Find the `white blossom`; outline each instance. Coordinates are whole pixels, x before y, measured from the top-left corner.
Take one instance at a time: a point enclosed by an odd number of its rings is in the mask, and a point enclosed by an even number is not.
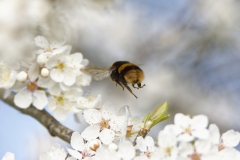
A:
[[[32,103],[37,109],[42,110],[48,103],[48,99],[44,90],[40,90],[39,91],[37,82],[32,82],[28,81],[23,89],[19,91],[18,92],[14,97],[14,102],[18,107],[23,108],[28,108]]]
[[[100,108],[101,102],[102,102],[102,98],[100,94],[99,93],[96,97],[92,96],[84,97],[82,96],[77,99],[77,108],[80,109],[87,109],[96,108]]]
[[[41,154],[39,160],[65,160],[65,159],[67,155],[66,151],[62,148],[61,149],[61,145],[56,143],[52,145],[49,151],[45,152]]]
[[[15,83],[17,77],[18,71],[17,71],[19,68],[20,67],[18,62],[15,62],[15,63],[4,60],[3,60],[1,61],[0,62],[0,88],[8,89],[12,87]],[[13,66],[12,64],[13,63]]]
[[[10,152],[6,152],[2,159],[3,160],[15,160],[15,155],[14,154]]]
[[[62,92],[58,86],[55,87],[53,87],[50,92],[52,94],[50,98],[49,99],[48,107],[50,111],[53,111],[54,115],[58,120],[62,120],[66,119],[66,116],[68,112],[77,112],[81,111],[77,109],[76,106],[76,101],[77,97],[81,96],[83,91],[74,89],[68,91]]]
[[[220,151],[225,148],[228,147],[235,147],[239,144],[240,138],[240,133],[236,131],[232,130],[226,131],[228,132],[223,133],[223,134],[220,138],[220,133],[218,128],[217,125],[213,124],[212,123],[209,127],[210,134],[210,138],[209,139],[213,144],[217,145]]]
[[[210,159],[213,160],[217,160],[219,159],[218,150],[217,152],[217,147],[211,144],[211,142],[206,140],[198,140],[194,142],[194,144],[189,143],[185,142],[181,142],[179,146],[179,156],[181,156],[177,159],[192,160],[206,160]]]
[[[172,128],[176,135],[177,135],[177,139],[180,141],[191,141],[195,139],[193,138],[206,139],[209,137],[209,132],[206,128],[208,124],[208,118],[204,115],[198,115],[191,118],[180,113],[179,113],[175,115],[174,120],[175,125],[172,125]]]
[[[160,157],[158,158],[164,159],[175,160],[177,157],[178,152],[177,145],[177,139],[173,131],[171,130],[164,129],[164,130],[159,132],[158,137],[158,147],[153,154],[154,155],[158,155]],[[157,154],[156,153],[157,151]]]
[[[137,145],[135,147],[139,149],[142,153],[148,156],[150,156],[151,153],[155,151],[156,148],[155,145],[153,138],[149,136],[147,136],[144,138],[140,136],[141,137],[138,137],[136,141],[137,143]]]
[[[72,149],[67,148],[69,154],[73,157],[79,160],[84,159],[86,159],[86,157],[90,157],[94,155],[95,153],[95,151],[99,146],[96,148],[91,149],[90,145],[92,145],[92,143],[91,142],[87,143],[85,143],[82,137],[78,132],[74,132],[71,137],[71,146],[74,148]],[[96,139],[95,141],[97,141]],[[94,145],[93,147],[95,147]]]
[[[109,144],[113,141],[115,136],[115,132],[116,132],[120,131],[122,126],[123,126],[126,121],[126,117],[124,116],[118,116],[116,115],[116,111],[114,105],[110,102],[106,102],[100,110],[94,109],[88,109],[84,110],[84,117],[86,121],[86,122],[90,124],[82,133],[82,136],[87,140],[95,139],[95,138],[99,137],[101,141],[105,144]]]
[[[65,44],[66,40],[66,39],[60,42],[49,42],[45,37],[41,36],[37,36],[34,40],[36,45],[42,49],[39,49],[37,52],[38,55],[37,60],[37,61],[39,65],[45,65],[45,64],[48,60],[48,59],[57,54],[69,54],[71,50],[72,47],[69,45],[62,46]]]

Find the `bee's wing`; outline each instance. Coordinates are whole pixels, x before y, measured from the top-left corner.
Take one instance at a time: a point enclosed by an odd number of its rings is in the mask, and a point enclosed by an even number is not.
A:
[[[88,74],[92,75],[95,80],[101,80],[110,76],[114,68],[110,67],[102,67],[92,66],[88,66],[80,70],[82,71],[87,74]]]

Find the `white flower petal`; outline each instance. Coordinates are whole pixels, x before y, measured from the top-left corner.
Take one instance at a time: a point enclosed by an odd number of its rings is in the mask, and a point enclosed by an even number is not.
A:
[[[71,145],[74,149],[79,151],[83,151],[84,147],[84,142],[82,137],[81,134],[77,133],[79,132],[74,132],[71,137]]]
[[[150,152],[153,152],[155,149],[155,144],[153,138],[149,136],[146,136],[145,139],[145,143],[148,148],[149,153]]]
[[[55,110],[54,112],[54,116],[57,117],[55,118],[61,121],[65,120],[67,115],[67,112],[63,110]]]
[[[221,158],[218,160],[239,160],[240,156],[239,150],[238,152],[235,148],[225,148],[219,152],[219,154]]]
[[[57,83],[55,82],[49,77],[45,78],[40,76],[37,82],[37,84],[39,87],[48,88],[49,88],[55,84]]]
[[[146,152],[147,151],[147,147],[145,143],[145,139],[141,136],[139,136],[138,138],[137,136],[136,144],[137,142],[136,147],[137,148],[142,152]]]
[[[51,95],[58,96],[60,95],[62,91],[58,83],[54,83],[50,88],[49,86],[49,91]]]
[[[120,156],[123,160],[132,160],[135,156],[135,149],[131,142],[129,141],[125,141],[121,143],[120,142],[118,152]]]
[[[46,67],[49,69],[51,69],[58,65],[59,61],[59,59],[58,55],[56,55],[51,57],[47,60],[46,65]]]
[[[211,148],[211,144],[210,141],[204,140],[199,140],[194,142],[196,143],[194,145],[197,153],[204,154],[208,153]]]
[[[195,138],[194,137],[186,133],[182,134],[180,134],[177,138],[178,141],[186,142],[190,142],[191,141]]]
[[[177,142],[177,140],[175,134],[173,132],[169,132],[165,130],[164,131],[160,131],[158,135],[158,143],[159,147],[166,148],[174,146],[176,146]]]
[[[69,154],[73,157],[80,160],[82,159],[82,153],[81,155],[78,151],[67,148]]]
[[[87,59],[83,59],[81,63],[83,66],[87,66],[89,64],[89,60]]]
[[[185,128],[189,126],[191,123],[191,118],[188,116],[186,116],[180,113],[177,113],[174,118],[174,121],[175,125]]]
[[[73,74],[75,73],[70,70],[67,71],[65,71],[64,74],[64,78],[63,83],[68,86],[72,86],[76,81],[76,74]]]
[[[4,89],[8,89],[12,87],[13,87],[14,83],[15,84],[17,77],[17,71],[13,70],[11,72],[8,80],[7,83],[5,83],[3,87]]]
[[[114,141],[115,132],[112,130],[108,129],[104,128],[106,129],[103,129],[100,133],[99,137],[103,144],[107,145],[111,143],[112,143],[113,139]]]
[[[133,159],[136,160],[149,160],[149,158],[145,155],[140,155],[142,156],[137,156]],[[156,158],[156,160],[157,160],[157,159]]]
[[[34,41],[37,46],[41,48],[47,48],[49,45],[48,41],[45,37],[41,36],[38,36],[34,38]]]
[[[79,86],[86,86],[90,85],[92,78],[91,76],[83,73],[79,75],[76,79],[76,84]]]
[[[64,79],[64,75],[62,71],[58,69],[54,69],[50,72],[50,76],[52,79],[53,80],[56,82],[62,82]]]
[[[180,143],[178,149],[179,147],[179,152],[180,156],[184,157],[188,157],[188,155],[192,154],[194,152],[194,148],[192,144],[184,142],[182,142]]]
[[[201,139],[205,139],[209,138],[209,131],[207,129],[203,128],[204,129],[193,130],[192,133],[193,136],[198,138]]]
[[[74,63],[72,64],[73,66],[72,65],[73,68],[80,67],[80,65],[83,59],[83,55],[80,53],[75,53],[70,55],[71,61],[71,63]]]
[[[81,135],[85,140],[89,141],[97,138],[98,136],[99,138],[100,128],[99,126],[89,126],[86,128],[85,129],[81,134]]]
[[[240,133],[233,130],[230,130],[226,132],[222,135],[223,145],[224,145],[228,147],[234,147],[238,145],[240,140]]]
[[[106,120],[110,120],[112,116],[112,115],[116,115],[116,110],[114,104],[108,101],[107,103],[106,101],[101,109],[102,117]]]
[[[203,115],[196,115],[198,116],[194,116],[192,119],[192,126],[191,124],[192,128],[197,129],[206,128],[208,124],[208,120],[207,116]]]
[[[57,107],[57,105],[54,97],[50,97],[48,104],[48,107],[50,111],[52,111],[56,109]]]
[[[72,47],[71,45],[64,45],[66,46],[61,46],[61,47],[54,50],[54,54],[64,54],[62,55],[70,54]]]
[[[164,128],[164,131],[167,132],[172,132],[176,135],[178,135],[183,132],[183,129],[179,126],[172,124],[168,124],[170,125],[166,125]]]
[[[213,144],[219,144],[220,137],[220,133],[218,128],[217,125],[213,124],[210,124],[209,129],[210,136],[209,139]]]
[[[42,110],[48,103],[48,99],[45,92],[46,91],[36,90],[33,95],[33,104],[37,109]]]
[[[66,91],[64,95],[64,97],[70,101],[77,101],[78,97],[80,97],[83,93],[84,92],[80,89],[71,89],[67,91]]]
[[[124,116],[120,116],[112,115],[111,120],[109,122],[110,125],[112,130],[116,131],[120,131],[123,126],[127,120],[128,119]]]
[[[33,63],[29,69],[28,72],[29,79],[32,81],[34,81],[38,78],[40,70],[39,65],[37,63]]]
[[[3,160],[15,160],[15,155],[14,154],[10,152],[6,152],[2,159]]]
[[[15,95],[14,100],[15,105],[16,105],[21,108],[27,108],[31,105],[32,101],[32,97],[31,92],[30,92],[26,90],[22,90],[20,91]]]
[[[84,117],[87,123],[92,124],[96,124],[101,122],[102,115],[98,110],[94,109],[88,109],[84,110]]]
[[[77,159],[73,157],[69,157],[65,160],[77,160]]]

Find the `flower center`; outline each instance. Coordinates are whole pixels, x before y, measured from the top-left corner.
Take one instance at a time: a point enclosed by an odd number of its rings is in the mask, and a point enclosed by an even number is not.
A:
[[[66,65],[64,64],[66,63],[60,63],[55,67],[61,70],[63,70]]]
[[[37,90],[38,86],[37,86],[36,82],[29,82],[27,85],[27,89],[32,92],[35,92],[33,91]]]
[[[191,135],[192,133],[192,131],[190,127],[186,127],[188,128],[185,128],[185,133],[187,133]]]
[[[102,119],[100,124],[101,128],[101,129],[106,128],[110,129],[108,128],[110,128],[109,123],[108,125],[109,120]]]
[[[220,151],[226,147],[221,143],[218,145],[218,150]]]
[[[64,98],[60,96],[55,98],[57,99],[56,100],[58,103],[59,104],[63,105],[65,102],[65,98]]]
[[[165,148],[165,153],[169,156],[171,156],[172,147],[169,147]]]
[[[192,158],[190,159],[193,160],[201,160],[201,155],[200,154],[195,152],[196,153],[194,153],[188,157]]]
[[[3,84],[7,82],[8,81],[9,81],[10,76],[10,72],[11,70],[9,68],[3,67],[1,68],[0,69],[0,83]]]
[[[74,103],[69,102],[68,99],[64,98],[61,94],[60,96],[56,96],[54,97],[55,99],[56,105],[57,103],[57,108],[58,110],[62,110],[66,112],[70,111],[70,110],[74,105]]]

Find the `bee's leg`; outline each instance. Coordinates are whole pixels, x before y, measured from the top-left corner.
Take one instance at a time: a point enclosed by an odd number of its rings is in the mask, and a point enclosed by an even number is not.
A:
[[[124,91],[124,88],[122,84],[116,81],[116,87],[118,83],[122,88]]]
[[[128,89],[131,94],[133,94],[137,99],[138,97],[132,92],[133,91],[129,88],[130,87],[125,84],[124,86]]]
[[[138,88],[142,88],[147,85],[145,85],[145,84],[141,86],[141,83],[138,83]]]
[[[139,87],[135,87],[135,84],[132,84],[133,88],[139,89]]]

